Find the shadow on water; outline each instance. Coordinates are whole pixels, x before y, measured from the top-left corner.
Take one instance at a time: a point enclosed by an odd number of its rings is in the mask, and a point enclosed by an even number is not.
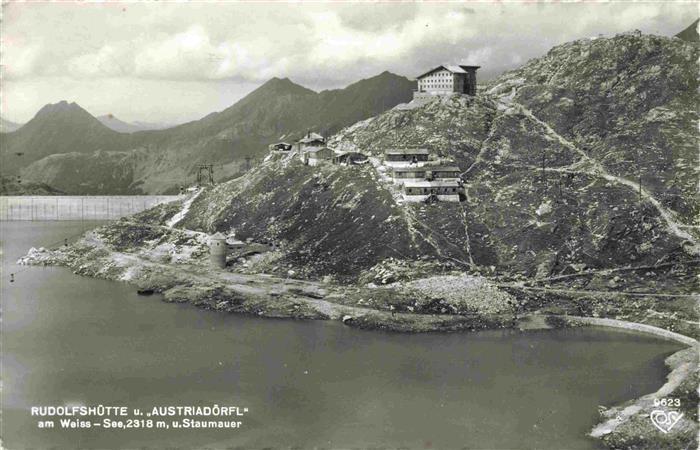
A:
[[[223,314],[159,302],[159,296],[141,297],[127,284],[74,276],[65,268],[33,267],[19,274],[15,283],[6,283],[6,273],[17,268],[14,262],[31,246],[44,246],[75,230],[75,223],[6,222],[2,224],[3,273],[2,294],[3,441],[8,448],[189,448],[207,445],[215,448],[280,446],[288,447],[529,448],[597,448],[597,442],[585,436],[597,420],[597,405],[611,405],[656,390],[665,380],[664,358],[680,346],[642,335],[593,328],[549,331],[494,331],[466,334],[397,334],[354,330],[336,322],[276,320]],[[241,430],[38,430],[28,411],[32,405],[120,405],[145,408],[172,405],[236,405],[250,408]]]

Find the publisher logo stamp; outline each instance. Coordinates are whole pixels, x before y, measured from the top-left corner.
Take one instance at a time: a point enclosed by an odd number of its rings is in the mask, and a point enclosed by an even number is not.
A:
[[[683,414],[676,411],[671,411],[667,412],[663,410],[655,410],[650,413],[650,418],[655,427],[665,434],[669,433],[671,430],[678,422],[683,416]]]

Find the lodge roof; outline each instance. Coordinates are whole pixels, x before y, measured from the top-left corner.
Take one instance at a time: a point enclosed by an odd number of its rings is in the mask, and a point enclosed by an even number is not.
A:
[[[392,168],[392,172],[396,173],[399,172],[424,172],[429,169],[425,166],[419,166],[411,165],[413,166],[401,167],[396,167]]]
[[[428,181],[426,180],[420,180],[418,181],[406,181],[404,184],[404,188],[411,188],[415,187],[418,188],[441,187],[459,187],[459,181],[443,180]]]
[[[367,157],[367,155],[361,152],[353,151],[344,151],[334,150],[336,155],[337,156],[354,155],[358,155],[362,156]]]
[[[385,155],[419,155],[428,154],[431,152],[427,149],[423,148],[394,148],[385,150]]]
[[[467,73],[468,70],[475,70],[480,68],[480,66],[464,65],[441,65],[426,72],[418,76],[417,79],[419,79],[431,74],[432,73],[439,70],[447,70],[453,73]]]
[[[393,168],[393,172],[408,172],[421,171],[444,172],[459,172],[460,168],[456,166],[431,166],[427,166],[415,167],[397,167]]]

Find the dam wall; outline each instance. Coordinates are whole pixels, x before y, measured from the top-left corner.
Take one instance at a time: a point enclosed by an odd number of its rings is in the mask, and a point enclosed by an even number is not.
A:
[[[184,197],[177,195],[162,195],[132,196],[124,195],[122,196],[0,196],[0,221],[22,221],[115,220],[119,218],[143,211],[159,204],[170,202]]]

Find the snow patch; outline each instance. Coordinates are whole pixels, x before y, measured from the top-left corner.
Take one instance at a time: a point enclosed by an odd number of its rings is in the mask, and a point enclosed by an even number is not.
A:
[[[538,216],[542,216],[546,214],[549,214],[552,210],[552,205],[550,200],[547,200],[539,205],[539,206],[535,212]]]
[[[129,281],[133,280],[138,273],[138,269],[134,266],[131,266],[127,268],[127,269],[119,278],[120,281]]]
[[[184,202],[182,209],[169,220],[167,221],[166,226],[172,228],[179,222],[184,219],[190,208],[193,202],[199,195],[202,191],[202,188],[194,193],[191,197]]]

